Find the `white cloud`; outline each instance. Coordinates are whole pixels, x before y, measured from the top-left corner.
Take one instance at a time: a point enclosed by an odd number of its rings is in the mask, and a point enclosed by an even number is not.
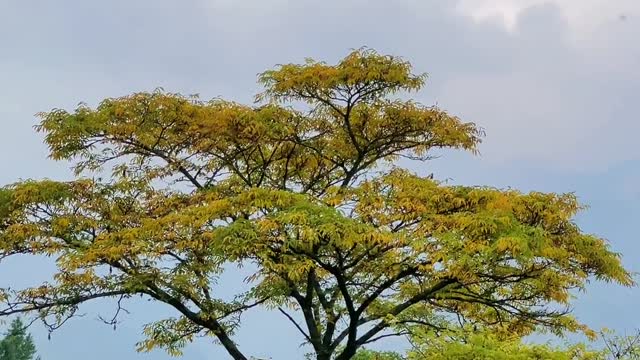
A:
[[[518,22],[518,16],[525,10],[533,6],[552,5],[562,10],[571,28],[578,35],[588,33],[600,27],[616,21],[632,20],[640,15],[640,1],[636,0],[460,0],[457,5],[457,10],[461,13],[469,16],[479,21],[501,21],[509,30],[516,30]]]

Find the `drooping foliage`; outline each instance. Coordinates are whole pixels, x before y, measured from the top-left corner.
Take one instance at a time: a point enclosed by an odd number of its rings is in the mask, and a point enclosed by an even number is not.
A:
[[[474,123],[467,123],[437,108],[398,98],[399,93],[419,90],[426,77],[413,74],[409,62],[361,48],[334,65],[309,60],[303,65],[283,65],[259,75],[265,89],[253,107],[218,99],[210,101],[159,91],[103,100],[95,109],[83,104],[71,112],[59,108],[43,114],[38,130],[44,133],[54,159],[73,161],[78,178],[72,182],[26,181],[6,186],[0,192],[0,258],[18,255],[47,255],[56,258],[57,270],[53,282],[22,290],[4,289],[0,295],[6,306],[0,314],[32,313],[55,325],[74,315],[81,304],[96,298],[113,298],[118,306],[125,300],[139,295],[169,305],[181,315],[147,325],[141,351],[161,347],[176,355],[195,336],[212,336],[236,359],[250,358],[232,338],[242,315],[257,307],[278,311],[297,328],[317,359],[350,359],[365,345],[390,336],[406,334],[408,326],[442,330],[472,323],[523,336],[541,328],[556,332],[586,330],[567,311],[573,289],[581,289],[590,277],[631,286],[633,280],[603,238],[583,233],[572,220],[581,207],[573,194],[522,193],[485,187],[451,186],[392,165],[401,156],[417,161],[429,160],[434,149],[460,149],[476,152],[483,132]],[[254,273],[247,280],[247,291],[230,298],[218,278],[229,265],[247,265]]]

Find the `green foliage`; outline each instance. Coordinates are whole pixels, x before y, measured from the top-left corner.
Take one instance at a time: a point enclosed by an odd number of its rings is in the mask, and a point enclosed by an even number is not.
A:
[[[470,359],[483,360],[529,360],[533,359],[546,360],[604,360],[602,353],[591,350],[583,344],[573,345],[566,347],[547,344],[532,344],[523,342],[520,337],[506,334],[495,333],[490,331],[456,331],[442,333],[437,335],[413,337],[414,348],[408,353],[408,360],[420,360],[424,359],[445,360]]]
[[[367,349],[360,349],[352,359],[355,360],[404,360],[405,358],[399,354],[394,352],[384,351],[375,351]]]
[[[28,334],[22,321],[18,318],[11,322],[10,326],[4,338],[0,340],[0,360],[33,360],[36,350],[33,340],[30,334]]]
[[[351,360],[364,345],[394,335],[403,336],[407,327],[452,329],[452,319],[522,336],[541,329],[556,332],[588,330],[566,311],[571,301],[570,290],[583,287],[590,277],[629,286],[634,282],[603,238],[583,233],[572,220],[581,207],[573,194],[523,193],[486,187],[452,186],[388,165],[399,157],[428,161],[434,149],[459,149],[476,152],[483,130],[438,108],[396,98],[399,93],[421,89],[425,76],[412,74],[409,62],[360,48],[335,65],[316,62],[283,65],[259,75],[265,90],[254,107],[218,99],[210,101],[159,91],[103,100],[95,109],[82,104],[73,111],[57,109],[44,113],[38,129],[44,133],[54,159],[74,161],[78,178],[72,182],[27,181],[5,186],[0,192],[0,259],[18,254],[55,256],[57,267],[54,282],[20,290],[0,290],[0,299],[7,304],[0,314],[29,313],[48,319],[53,329],[75,314],[80,304],[98,298],[112,298],[119,304],[137,295],[166,304],[181,315],[147,325],[139,349],[145,351],[160,347],[175,355],[196,336],[214,337],[235,360],[248,358],[232,338],[244,315],[256,306],[278,311],[295,326],[318,360]],[[248,290],[228,300],[219,276],[230,264],[255,270],[247,280]],[[113,171],[107,179],[95,178],[108,167]]]
[[[412,346],[405,356],[395,352],[385,352],[362,349],[357,352],[353,359],[360,360],[421,360],[425,359],[442,360],[472,359],[477,360],[529,360],[533,359],[542,360],[631,360],[640,359],[640,332],[635,335],[627,336],[615,335],[608,331],[601,333],[597,343],[593,342],[586,344],[581,343],[565,345],[537,344],[523,342],[521,338],[485,330],[460,329],[455,331],[439,332],[413,333],[410,337]]]

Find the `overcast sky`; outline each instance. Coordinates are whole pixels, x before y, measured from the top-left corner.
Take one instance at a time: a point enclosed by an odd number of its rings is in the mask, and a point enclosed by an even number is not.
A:
[[[93,104],[103,98],[162,87],[166,90],[200,94],[204,98],[220,97],[247,102],[257,91],[256,74],[278,63],[301,62],[306,56],[333,63],[354,48],[366,46],[411,60],[418,72],[429,72],[429,86],[415,97],[418,101],[439,106],[486,129],[487,135],[479,157],[458,153],[446,153],[439,159],[412,169],[457,183],[560,192],[574,191],[590,208],[577,219],[584,229],[609,239],[614,249],[624,254],[624,263],[634,271],[640,271],[640,245],[636,226],[640,218],[640,152],[638,145],[637,105],[640,101],[640,1],[636,0],[318,0],[180,0],[91,1],[81,0],[0,0],[0,184],[24,178],[69,179],[68,164],[49,161],[40,135],[33,132],[35,113],[56,107],[71,108],[81,101]],[[96,304],[86,308],[87,316],[73,321],[48,341],[41,328],[32,329],[44,360],[88,357],[94,359],[166,359],[164,353],[136,354],[133,349],[144,322],[167,314],[163,307],[135,303],[118,332],[96,322],[95,310],[106,304]],[[575,311],[581,320],[597,328],[607,326],[624,332],[640,326],[640,290],[593,284],[577,301]],[[275,315],[261,313],[249,318],[236,339],[248,354],[283,359],[299,359],[303,350],[290,346],[301,339]],[[0,268],[0,286],[37,278],[51,269],[44,265],[26,266],[14,262]],[[201,342],[187,348],[186,359],[226,358],[215,345]]]

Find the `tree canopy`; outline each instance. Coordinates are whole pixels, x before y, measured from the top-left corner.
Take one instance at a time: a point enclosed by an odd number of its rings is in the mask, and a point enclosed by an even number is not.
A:
[[[402,355],[397,352],[374,351],[369,349],[359,349],[353,360],[422,360],[426,359],[441,360],[473,359],[478,360],[529,360],[533,359],[544,360],[635,360],[640,359],[640,331],[633,335],[622,336],[613,334],[609,331],[602,331],[597,338],[588,343],[579,343],[560,345],[553,345],[549,342],[540,344],[523,341],[521,337],[505,334],[499,335],[488,329],[459,329],[436,334],[420,331],[411,334],[410,339],[412,346],[406,354]]]
[[[0,360],[33,360],[36,353],[36,349],[31,335],[27,333],[26,328],[22,321],[18,317],[12,321],[8,330],[6,333],[4,338],[0,339]]]
[[[402,336],[418,329],[439,332],[465,326],[485,326],[498,333],[525,335],[540,329],[556,332],[588,330],[568,312],[573,290],[582,289],[590,278],[631,286],[634,282],[604,238],[582,232],[572,219],[582,207],[573,194],[529,193],[485,187],[455,186],[410,172],[393,163],[402,156],[423,165],[437,149],[459,149],[476,153],[484,131],[434,106],[426,106],[399,96],[423,88],[426,76],[414,74],[407,60],[359,48],[334,65],[316,61],[278,66],[258,76],[264,90],[250,106],[220,99],[206,100],[160,90],[104,100],[95,108],[82,104],[72,111],[57,109],[42,113],[38,130],[43,132],[53,159],[72,161],[78,177],[74,181],[30,180],[7,185],[0,190],[0,259],[15,256],[53,256],[58,267],[53,281],[27,289],[3,289],[0,298],[6,304],[0,315],[26,313],[38,316],[53,329],[75,314],[81,304],[99,298],[111,298],[119,309],[122,302],[139,295],[167,305],[181,314],[146,325],[140,351],[161,347],[174,354],[197,336],[211,336],[236,360],[250,358],[232,338],[241,325],[240,316],[257,307],[276,311],[292,323],[318,360],[352,359],[360,347],[390,336]],[[229,299],[219,275],[231,265],[253,269],[245,290]]]

